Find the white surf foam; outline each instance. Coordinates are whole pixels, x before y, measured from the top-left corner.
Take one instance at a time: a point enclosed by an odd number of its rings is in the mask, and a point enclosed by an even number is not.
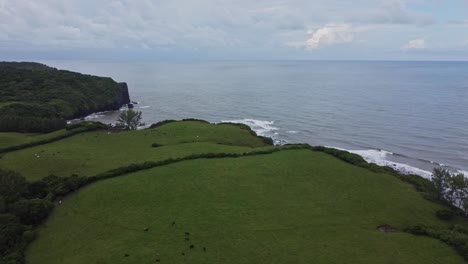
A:
[[[292,131],[287,131],[287,133],[294,134],[300,133],[298,131],[290,130]]]
[[[234,123],[239,123],[247,125],[259,135],[262,136],[270,136],[275,133],[273,131],[280,129],[272,125],[274,125],[274,121],[269,121],[253,119],[240,119],[238,120],[224,120],[221,122]]]
[[[406,164],[395,162],[388,160],[388,156],[393,155],[393,153],[388,151],[382,150],[371,149],[367,150],[353,150],[341,149],[361,156],[365,160],[370,163],[374,163],[380,166],[387,166],[391,167],[401,173],[406,174],[414,174],[429,179],[432,177],[432,172],[428,171]],[[339,147],[335,149],[340,149]]]
[[[87,116],[86,115],[85,120],[95,119],[105,116],[101,113],[103,112],[98,112],[100,113],[95,113]]]
[[[285,140],[280,138],[280,134],[278,132],[274,132],[280,129],[279,128],[274,126],[275,121],[271,121],[252,119],[241,119],[237,120],[222,120],[222,122],[229,123],[237,123],[244,124],[248,126],[260,136],[263,136],[272,138],[275,145],[283,145],[287,143]]]
[[[142,106],[137,108],[142,109],[150,108],[150,106]]]

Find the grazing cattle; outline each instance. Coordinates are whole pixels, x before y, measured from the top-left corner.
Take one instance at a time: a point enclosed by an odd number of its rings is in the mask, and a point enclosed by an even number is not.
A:
[[[185,256],[185,253],[183,252],[182,251],[181,255]]]
[[[148,228],[144,228],[144,231],[149,231],[149,229]]]
[[[172,226],[175,226],[176,224],[176,222],[174,220],[172,223]]]
[[[190,249],[194,249],[195,246],[192,244],[191,246],[190,244]]]
[[[187,241],[189,241],[189,238],[187,237],[184,239]]]
[[[189,232],[185,232],[186,237],[187,236],[190,236],[190,233]]]
[[[203,246],[203,251],[206,252],[206,248],[204,247]]]
[[[156,259],[156,262],[160,262],[160,260],[158,259]]]
[[[129,257],[129,254],[125,254],[124,257]]]

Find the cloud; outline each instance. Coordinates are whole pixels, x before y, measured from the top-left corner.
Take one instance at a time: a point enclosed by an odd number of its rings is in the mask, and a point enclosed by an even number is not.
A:
[[[117,54],[121,50],[128,53],[142,51],[182,54],[186,52],[195,51],[202,56],[214,51],[234,57],[243,52],[251,54],[268,53],[273,57],[282,52],[297,55],[306,49],[315,50],[335,46],[326,52],[338,51],[355,55],[355,49],[376,48],[375,53],[391,50],[415,36],[422,35],[430,36],[435,41],[451,41],[450,45],[459,47],[461,42],[454,36],[459,36],[466,31],[466,25],[434,24],[434,17],[445,17],[435,7],[434,1],[422,0],[258,0],[69,0],[0,0],[0,56],[10,53],[14,49],[18,54],[32,50],[52,53],[56,50],[89,51],[98,54],[102,51],[109,50]],[[465,17],[457,13],[449,18],[454,21],[464,21]],[[364,39],[367,43],[358,45],[350,45]],[[453,27],[449,37],[445,29]],[[287,46],[301,48],[296,51]]]
[[[308,32],[310,36],[306,41],[294,42],[288,42],[287,45],[292,47],[309,49],[310,50],[317,49],[328,46],[333,45],[339,44],[350,43],[355,39],[356,34],[365,30],[365,28],[361,27],[354,27],[349,24],[341,24],[331,23],[314,31]]]
[[[423,50],[427,48],[426,40],[423,38],[419,38],[417,39],[411,40],[401,48],[401,49],[405,51],[418,50]]]

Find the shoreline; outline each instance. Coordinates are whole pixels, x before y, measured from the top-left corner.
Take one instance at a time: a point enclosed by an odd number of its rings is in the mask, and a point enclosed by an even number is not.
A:
[[[414,174],[430,180],[432,173],[432,168],[444,168],[456,173],[463,173],[464,175],[468,175],[468,169],[458,168],[439,163],[439,162],[410,157],[403,154],[394,153],[390,151],[375,148],[359,149],[351,149],[329,145],[325,146],[328,147],[346,151],[359,155],[365,160],[370,163],[374,163],[380,166],[388,166],[405,175]],[[223,120],[212,122],[213,123],[218,123],[227,122],[244,124],[248,126],[259,135],[272,138],[275,145],[294,144],[299,142],[287,140],[281,137],[279,132],[280,128],[274,126],[276,122],[272,121],[259,120],[251,118],[246,118],[244,119]],[[118,110],[93,113],[85,117],[85,120],[92,121],[99,121],[108,124],[110,120],[115,118],[119,112],[125,110],[127,107],[123,107]],[[136,110],[149,108],[143,104],[141,107],[136,108]],[[398,162],[389,158],[389,157],[398,158]],[[426,166],[418,166],[413,163],[420,163]],[[79,119],[70,120],[68,121],[74,122],[79,121]],[[291,131],[287,131],[288,134],[296,134],[300,132],[291,133]]]

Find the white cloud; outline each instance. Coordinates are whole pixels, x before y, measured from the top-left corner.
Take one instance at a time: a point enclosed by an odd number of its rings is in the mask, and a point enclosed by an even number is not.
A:
[[[417,39],[411,40],[402,47],[402,50],[408,51],[413,50],[423,50],[427,48],[426,40],[423,38],[419,38]]]
[[[355,35],[360,32],[361,32],[367,29],[363,27],[354,27],[349,24],[342,24],[330,23],[321,28],[314,31],[310,31],[308,32],[310,36],[306,41],[298,42],[290,42],[286,45],[299,48],[314,49],[318,49],[327,46],[338,44],[351,43],[355,39]]]
[[[435,43],[440,40],[460,48],[461,42],[455,37],[466,32],[466,26],[457,26],[442,24],[433,24],[433,17],[443,17],[434,6],[437,1],[419,0],[258,0],[68,0],[0,0],[0,56],[10,53],[14,50],[20,54],[24,51],[46,51],[51,54],[60,49],[95,52],[124,50],[130,54],[135,51],[147,50],[152,51],[173,52],[194,50],[207,53],[217,52],[233,57],[242,52],[253,54],[267,53],[273,57],[282,52],[295,55],[301,53],[284,45],[314,50],[330,46],[336,47],[325,52],[356,55],[356,49],[375,48],[375,53],[386,52],[417,35],[431,36]],[[450,18],[456,21],[467,20],[463,15],[454,15]],[[450,34],[445,31],[449,26],[453,28]],[[362,43],[365,38],[366,44],[350,45],[354,43]]]

